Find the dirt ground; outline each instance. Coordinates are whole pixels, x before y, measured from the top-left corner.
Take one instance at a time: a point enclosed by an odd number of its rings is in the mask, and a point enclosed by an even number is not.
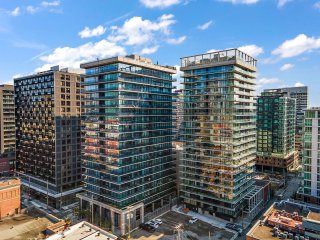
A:
[[[0,222],[0,240],[6,240],[8,239],[13,240],[46,239],[42,231],[45,230],[48,225],[52,224],[52,222],[43,216],[42,216],[34,212],[30,214],[21,214],[14,217],[5,219]]]
[[[234,234],[223,229],[220,229],[209,224],[198,220],[195,224],[190,224],[189,221],[190,217],[176,212],[171,211],[160,217],[163,223],[159,227],[154,233],[149,233],[143,230],[137,230],[131,234],[132,239],[147,240],[154,240],[158,239],[165,240],[169,240],[176,239],[177,233],[173,228],[179,223],[183,225],[181,235],[181,239],[202,240],[209,239],[209,231],[210,233],[210,240],[228,240],[232,238]]]

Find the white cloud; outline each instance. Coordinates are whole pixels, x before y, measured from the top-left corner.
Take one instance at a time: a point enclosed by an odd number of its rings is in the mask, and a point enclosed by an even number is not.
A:
[[[39,57],[41,58],[39,59],[45,63],[42,67],[36,69],[36,72],[47,70],[54,65],[58,65],[68,67],[72,67],[79,68],[80,63],[94,60],[98,58],[105,58],[114,56],[119,55],[125,55],[126,53],[124,48],[106,40],[102,40],[95,43],[90,42],[80,46],[76,47],[60,47],[55,49],[51,54]]]
[[[319,9],[320,9],[320,1],[316,2],[315,2],[313,6],[314,8]]]
[[[294,87],[302,87],[306,85],[300,82],[298,82],[294,84]]]
[[[265,85],[277,83],[281,82],[281,80],[277,78],[260,78],[262,79],[258,79],[257,82],[256,88],[259,89],[263,87]]]
[[[16,7],[13,11],[10,12],[11,17],[12,16],[16,16],[20,15],[20,7]]]
[[[13,79],[23,77],[23,74],[17,73],[19,74],[15,74],[12,78]]]
[[[261,84],[262,85],[266,84],[277,83],[281,81],[277,78],[262,78],[258,80],[257,79],[257,84]]]
[[[233,4],[249,4],[247,5],[251,4],[254,4],[260,1],[258,0],[220,0],[218,1],[225,2],[229,2]]]
[[[264,52],[263,48],[261,47],[259,47],[255,45],[244,45],[246,46],[242,46],[238,48],[239,50],[244,52],[253,57],[256,57]]]
[[[143,48],[140,52],[141,55],[146,55],[154,53],[158,50],[159,46],[157,44],[156,46]]]
[[[159,8],[161,9],[169,7],[173,5],[177,5],[177,4],[181,3],[181,0],[140,0],[140,1],[145,7],[150,8]]]
[[[277,55],[282,58],[287,58],[297,56],[303,53],[307,52],[311,52],[312,50],[320,48],[320,38],[310,37],[309,37],[304,34],[299,35],[293,39],[287,40],[280,45],[279,47],[272,51],[272,55]]]
[[[277,4],[280,9],[282,7],[291,1],[293,0],[278,0],[278,3]]]
[[[167,39],[167,43],[171,44],[176,45],[180,44],[185,41],[187,37],[186,36],[182,36],[178,38],[171,38]]]
[[[40,9],[41,8],[37,7],[29,5],[29,6],[26,7],[27,12],[31,13],[32,14],[33,14],[39,11]]]
[[[104,34],[106,30],[106,28],[101,25],[100,25],[95,28],[91,29],[89,27],[85,27],[83,30],[78,33],[81,38],[88,38],[98,36],[100,36]]]
[[[286,71],[293,68],[294,66],[294,64],[293,64],[287,63],[289,64],[283,64],[285,65],[281,66],[280,71]]]
[[[156,20],[157,21],[144,20],[140,17],[133,17],[125,22],[122,27],[112,26],[113,32],[108,38],[109,41],[116,42],[120,42],[126,45],[142,45],[147,43],[154,42],[156,39],[155,34],[170,35],[170,26],[176,22],[174,19],[174,15],[170,14],[165,14]]]
[[[207,51],[207,53],[216,52],[221,50],[211,49]]]
[[[211,20],[203,24],[198,26],[197,28],[201,30],[205,30],[209,28],[210,26],[211,24],[212,26],[213,21]]]
[[[11,85],[13,85],[13,80],[7,81],[1,81],[0,79],[0,84]]]
[[[54,1],[48,2],[49,1],[44,1],[40,4],[44,7],[56,7],[60,6],[60,1],[56,0],[58,1]]]
[[[62,10],[58,8],[60,6],[60,2],[59,0],[56,0],[52,1],[43,1],[37,6],[30,5],[26,7],[26,11],[31,14],[35,14],[35,13],[46,9],[47,11],[55,13],[62,13]]]
[[[97,58],[106,58],[118,55],[126,55],[127,50],[131,52],[136,52],[142,54],[151,54],[156,52],[161,47],[161,43],[178,44],[182,42],[186,39],[186,36],[182,36],[177,38],[172,38],[171,25],[175,23],[174,15],[170,14],[165,14],[154,20],[142,19],[142,17],[136,16],[128,19],[121,26],[111,26],[111,33],[103,40],[96,42],[91,42],[75,47],[59,47],[49,54],[47,53],[42,53],[38,56],[35,57],[43,62],[43,65],[35,71],[42,71],[48,69],[53,65],[59,65],[67,67],[79,67],[79,64],[85,62],[94,60]],[[87,33],[79,33],[80,36],[91,36],[93,29],[87,29]]]

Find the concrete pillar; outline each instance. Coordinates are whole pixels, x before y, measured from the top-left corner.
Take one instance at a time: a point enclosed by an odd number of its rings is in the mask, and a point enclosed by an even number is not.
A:
[[[152,211],[153,213],[155,209],[154,208],[154,203],[152,203]]]
[[[99,206],[99,225],[101,228],[102,221],[101,223],[102,215],[102,208],[103,207]]]
[[[163,198],[162,200],[161,198],[161,207],[163,207],[164,203],[163,205],[164,202]]]
[[[82,198],[79,198],[80,202],[80,210],[82,210]]]
[[[144,207],[143,205],[140,209],[141,221],[143,224],[144,222]]]
[[[121,235],[125,235],[126,233],[126,215],[123,211],[120,216]]]
[[[115,231],[115,224],[114,221],[115,223],[114,219],[115,215],[114,216],[114,211],[110,210],[111,225],[112,233],[116,232]]]

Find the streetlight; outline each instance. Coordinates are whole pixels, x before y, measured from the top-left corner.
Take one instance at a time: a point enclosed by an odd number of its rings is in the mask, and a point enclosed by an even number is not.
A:
[[[181,240],[181,233],[183,230],[183,225],[180,223],[174,227],[174,232],[177,232],[178,236],[177,235],[177,240]]]

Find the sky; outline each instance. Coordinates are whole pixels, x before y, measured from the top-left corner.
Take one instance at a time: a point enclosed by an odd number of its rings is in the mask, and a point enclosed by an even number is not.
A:
[[[13,78],[48,69],[55,64],[67,67],[78,67],[82,62],[135,53],[148,57],[162,65],[179,66],[181,57],[230,48],[238,48],[255,57],[258,61],[257,86],[259,91],[269,88],[307,85],[309,89],[311,106],[320,106],[320,0],[89,0],[0,0],[0,83],[12,83]]]

